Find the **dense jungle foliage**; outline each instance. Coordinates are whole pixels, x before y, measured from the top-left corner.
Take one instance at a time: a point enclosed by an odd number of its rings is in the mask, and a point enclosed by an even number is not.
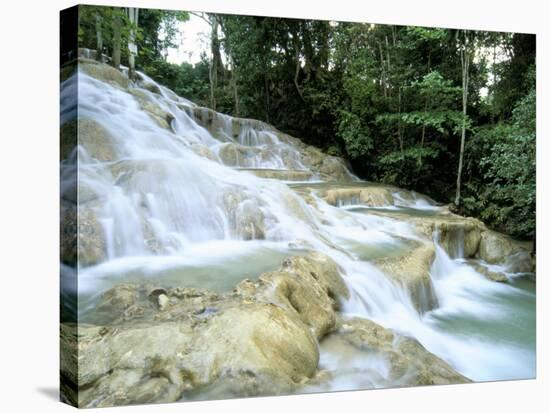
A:
[[[494,228],[522,238],[533,237],[535,229],[535,152],[536,142],[535,35],[433,28],[181,12],[139,9],[139,18],[130,18],[129,9],[88,6],[81,8],[79,37],[81,46],[100,50],[116,65],[128,62],[134,44],[137,48],[135,67],[179,94],[197,103],[231,115],[261,119],[330,153],[345,158],[359,177],[424,192],[443,204],[453,202],[458,213],[479,217]],[[210,49],[198,64],[182,63],[178,65],[167,62],[167,49],[178,46],[177,35],[191,15],[207,22],[210,29]]]

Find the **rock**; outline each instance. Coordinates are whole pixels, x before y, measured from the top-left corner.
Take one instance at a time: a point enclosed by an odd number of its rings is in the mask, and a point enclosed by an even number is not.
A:
[[[118,88],[127,89],[129,84],[129,80],[123,73],[111,66],[97,62],[98,61],[82,58],[78,58],[78,68],[88,75],[106,83],[108,83]]]
[[[240,188],[231,188],[222,193],[220,202],[228,218],[229,223],[232,230],[239,238],[244,240],[261,239],[265,239],[265,215],[260,207],[258,199],[248,195]]]
[[[510,272],[534,272],[534,268],[533,261],[529,252],[518,243],[507,236],[493,231],[487,230],[482,232],[479,247],[479,257],[488,263],[493,264],[502,264],[507,266]]]
[[[78,233],[77,237],[78,241],[78,264],[83,267],[96,264],[104,260],[106,256],[106,243],[103,228],[99,222],[97,217],[98,209],[98,205],[94,204],[78,205]]]
[[[280,180],[287,181],[307,181],[314,177],[312,171],[302,170],[288,170],[266,169],[240,169],[249,172],[261,178]]]
[[[91,157],[99,161],[114,161],[116,158],[114,140],[112,136],[102,125],[95,121],[90,119],[78,119],[77,131],[78,135],[78,145],[84,148]]]
[[[165,402],[180,400],[185,391],[206,386],[224,388],[224,397],[277,394],[291,391],[314,374],[319,358],[316,341],[300,319],[272,304],[264,303],[238,304],[212,317],[207,323],[194,324],[188,318],[142,325],[138,324],[120,326],[116,328],[85,326],[79,327],[79,358],[78,381],[80,392],[79,406],[84,407],[94,407],[152,402]]]
[[[158,297],[158,304],[159,308],[161,311],[165,310],[169,302],[169,301],[168,297],[164,294],[160,294]]]
[[[79,406],[94,407],[140,403],[173,401],[192,396],[194,392],[220,397],[235,397],[283,394],[297,390],[315,376],[319,358],[316,337],[320,337],[335,329],[338,301],[349,294],[335,263],[323,254],[311,253],[286,260],[278,271],[263,274],[257,281],[244,280],[231,292],[221,294],[190,288],[165,288],[152,285],[121,284],[104,293],[94,311],[80,319],[78,330],[78,350],[74,349],[76,332],[63,337],[67,371],[67,386],[80,389]],[[70,354],[78,354],[78,368],[74,368],[75,359]]]
[[[339,301],[343,298],[349,296],[349,291],[340,276],[336,265],[326,256],[316,253],[311,253],[305,256],[291,258],[284,261],[282,267],[277,271],[263,274],[260,278],[262,289],[256,291],[256,296],[261,297],[267,301],[274,300],[274,302],[291,312],[295,312],[305,324],[309,326],[317,338],[321,338],[335,328],[336,322],[336,311],[339,307]]]
[[[416,230],[420,232],[426,239],[433,240],[435,235],[437,235],[437,241],[446,252],[452,257],[460,257],[471,258],[475,256],[478,250],[482,232],[486,229],[484,224],[480,221],[474,218],[464,217],[449,213],[444,210],[437,214],[431,215],[416,216],[403,213],[392,213],[390,217],[407,222],[415,226]],[[383,213],[377,212],[377,214],[384,215]]]
[[[208,159],[215,162],[220,163],[220,159],[219,158],[208,146],[198,143],[194,143],[190,145],[191,150],[196,154],[201,157]]]
[[[493,271],[489,268],[481,263],[477,260],[468,260],[468,264],[474,268],[476,272],[480,273],[488,279],[492,281],[499,282],[508,282],[508,279],[505,274],[501,272]]]
[[[166,111],[159,106],[147,93],[140,89],[135,88],[131,88],[127,91],[134,96],[142,109],[161,127],[171,131],[171,123],[174,119],[174,117],[170,112]]]
[[[375,265],[385,274],[398,283],[406,290],[410,297],[413,304],[420,314],[438,307],[437,298],[434,291],[430,273],[430,269],[435,257],[435,249],[432,243],[427,242],[420,243],[414,248],[404,254],[393,257],[386,257],[375,261]]]
[[[326,156],[321,163],[315,170],[317,172],[327,181],[344,182],[348,182],[353,180],[353,179],[348,170],[340,158],[338,158],[331,156]]]
[[[349,205],[355,204],[373,207],[387,206],[392,205],[394,201],[392,193],[393,189],[389,187],[370,186],[368,187],[349,187],[329,189],[319,194],[326,202],[334,206]]]
[[[236,211],[235,227],[238,234],[243,240],[260,239],[264,239],[265,237],[264,215],[257,203],[252,200],[248,199],[239,204]]]
[[[443,384],[454,384],[471,382],[470,380],[457,372],[447,363],[428,351],[417,341],[411,338],[398,335],[369,320],[357,318],[345,321],[337,332],[327,338],[341,340],[371,355],[373,351],[386,359],[390,367],[388,380],[395,385],[420,385]]]
[[[224,164],[228,166],[241,167],[254,166],[252,161],[248,161],[249,158],[259,157],[261,150],[262,149],[258,148],[245,146],[234,143],[226,143],[219,148],[218,155]]]

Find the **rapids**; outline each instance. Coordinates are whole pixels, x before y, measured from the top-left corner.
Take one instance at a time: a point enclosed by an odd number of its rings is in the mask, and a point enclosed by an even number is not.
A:
[[[403,335],[416,338],[424,347],[450,364],[456,371],[476,381],[535,377],[535,284],[511,273],[509,284],[492,282],[479,273],[458,252],[452,259],[440,245],[437,231],[428,239],[409,222],[399,219],[400,213],[418,217],[441,215],[444,208],[417,194],[405,198],[395,191],[392,205],[368,207],[354,199],[331,206],[319,194],[327,187],[371,185],[356,178],[340,160],[326,156],[317,160],[318,153],[263,123],[222,115],[197,106],[139,73],[140,79],[124,88],[114,82],[106,82],[82,69],[61,84],[61,124],[86,123],[104,138],[98,145],[79,129],[78,146],[61,162],[61,201],[68,209],[75,190],[70,183],[78,173],[77,203],[80,218],[89,213],[99,235],[100,255],[78,263],[78,292],[63,288],[64,296],[78,296],[78,318],[83,321],[101,293],[117,283],[150,280],[160,285],[198,287],[227,292],[243,279],[251,279],[276,268],[284,258],[310,249],[325,253],[336,262],[351,293],[348,301],[342,304],[342,316],[368,318]],[[366,356],[329,338],[320,342],[321,358],[319,367],[334,373],[330,384],[308,390],[340,390],[400,385],[388,381],[388,365],[375,354]],[[398,257],[414,248],[419,242],[435,244],[435,258],[429,274],[438,305],[420,314],[406,288],[386,276],[374,263],[381,257]],[[75,270],[63,265],[62,284],[69,287]],[[335,165],[343,170],[332,183],[328,181]],[[71,98],[77,89],[78,103]]]

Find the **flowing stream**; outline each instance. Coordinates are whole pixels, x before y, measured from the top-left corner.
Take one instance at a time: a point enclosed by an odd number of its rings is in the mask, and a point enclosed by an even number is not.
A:
[[[517,276],[508,283],[490,282],[459,256],[452,258],[442,249],[434,232],[436,255],[430,274],[439,306],[420,315],[405,289],[385,276],[372,262],[379,257],[399,257],[424,237],[395,213],[420,217],[440,214],[440,208],[425,198],[404,199],[396,195],[394,204],[379,208],[367,208],[354,202],[332,206],[315,194],[322,189],[339,185],[324,182],[321,176],[304,163],[301,150],[269,128],[218,114],[208,130],[196,119],[201,109],[141,74],[141,82],[129,84],[132,93],[96,79],[81,71],[64,82],[62,89],[62,122],[91,120],[104,131],[107,156],[89,142],[82,142],[68,159],[62,162],[62,178],[78,171],[79,208],[94,210],[104,235],[105,257],[92,265],[82,265],[78,272],[79,317],[82,321],[103,291],[121,282],[150,281],[160,285],[198,287],[228,292],[243,278],[255,279],[263,272],[277,269],[284,258],[311,249],[325,253],[339,265],[351,294],[342,311],[345,317],[365,317],[404,335],[414,337],[430,351],[446,361],[460,373],[475,381],[535,377],[535,292],[533,283]],[[375,355],[369,356],[329,339],[320,342],[321,355],[320,366],[334,373],[329,388],[341,390],[388,386],[388,370],[387,362]],[[142,108],[145,100],[169,115],[169,129],[164,126]],[[296,191],[310,190],[312,202],[306,202]],[[62,180],[62,195],[70,193],[70,179]],[[78,88],[78,111],[70,96]],[[75,276],[66,267],[64,277]],[[366,185],[353,177],[357,182],[344,185]],[[150,92],[152,84],[158,93]]]

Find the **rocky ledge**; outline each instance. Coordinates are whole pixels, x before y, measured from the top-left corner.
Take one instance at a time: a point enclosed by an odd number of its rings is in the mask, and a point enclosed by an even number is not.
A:
[[[61,359],[64,394],[78,394],[77,404],[82,407],[90,407],[184,400],[198,390],[208,392],[216,397],[233,397],[286,394],[298,391],[313,383],[331,378],[319,369],[319,342],[328,339],[344,340],[361,349],[378,352],[391,365],[391,374],[405,385],[469,381],[414,340],[399,336],[367,320],[342,320],[338,311],[341,301],[349,296],[349,292],[337,266],[331,259],[319,252],[286,259],[278,270],[262,274],[257,281],[243,280],[230,292],[222,294],[190,288],[164,288],[147,284],[121,284],[104,293],[93,311],[80,321],[80,325],[65,324],[61,326],[62,348]]]

